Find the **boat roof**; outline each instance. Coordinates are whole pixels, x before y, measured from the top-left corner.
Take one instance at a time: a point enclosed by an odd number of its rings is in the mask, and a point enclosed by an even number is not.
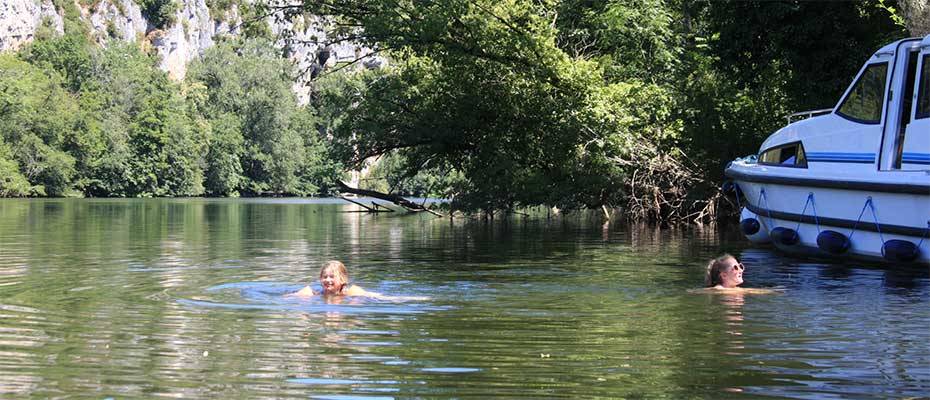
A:
[[[907,41],[911,41],[920,40],[920,47],[930,45],[930,35],[928,35],[922,39],[918,37],[915,37],[903,39],[890,43],[877,50],[873,53],[873,57],[878,57],[883,54],[893,54],[896,50],[898,45],[902,42]]]

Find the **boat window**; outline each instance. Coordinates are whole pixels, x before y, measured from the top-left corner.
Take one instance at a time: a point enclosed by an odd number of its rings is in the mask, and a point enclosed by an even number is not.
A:
[[[930,53],[923,56],[922,68],[920,73],[917,106],[915,117],[915,119],[918,119],[930,117]]]
[[[870,64],[852,88],[838,109],[837,114],[851,120],[862,123],[875,124],[879,123],[881,118],[888,63]]]
[[[799,142],[792,143],[768,149],[761,154],[758,161],[762,164],[777,166],[807,168],[807,163],[806,156],[802,144]]]

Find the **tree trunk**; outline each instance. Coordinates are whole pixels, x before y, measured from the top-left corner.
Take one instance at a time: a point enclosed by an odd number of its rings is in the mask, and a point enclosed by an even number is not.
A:
[[[930,4],[925,0],[900,0],[899,7],[907,28],[911,35],[919,37],[923,37],[930,34]]]

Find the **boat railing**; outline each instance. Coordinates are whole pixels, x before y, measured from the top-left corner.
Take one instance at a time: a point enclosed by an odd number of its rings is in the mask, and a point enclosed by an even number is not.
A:
[[[832,112],[834,108],[829,108],[825,109],[822,109],[806,111],[799,112],[791,114],[787,116],[788,125],[796,120],[801,120],[811,118],[815,116],[826,114]]]

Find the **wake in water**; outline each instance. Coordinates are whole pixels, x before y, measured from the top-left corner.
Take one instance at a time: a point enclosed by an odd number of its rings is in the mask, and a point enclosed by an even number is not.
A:
[[[217,308],[224,309],[317,312],[337,312],[349,314],[415,314],[448,309],[449,308],[411,302],[397,303],[398,299],[427,299],[422,297],[402,296],[366,297],[362,296],[315,296],[305,297],[289,296],[304,287],[290,283],[274,282],[237,282],[214,286],[207,289],[207,296],[176,300],[181,304],[201,308]]]

